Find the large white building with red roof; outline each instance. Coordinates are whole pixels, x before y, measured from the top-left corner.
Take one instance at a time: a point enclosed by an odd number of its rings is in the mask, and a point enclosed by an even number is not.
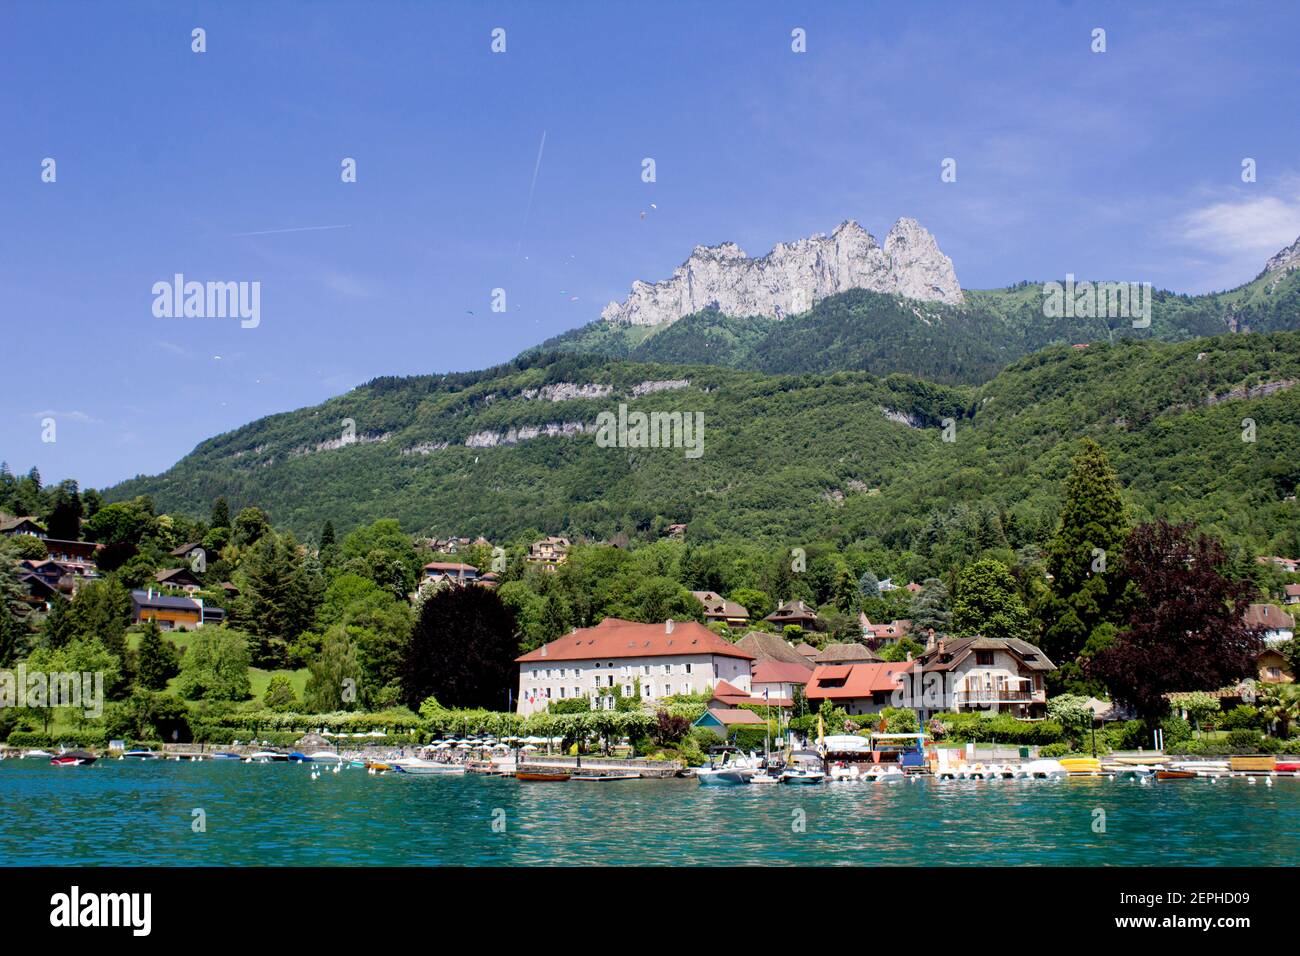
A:
[[[651,701],[674,695],[704,693],[724,681],[740,690],[751,690],[751,663],[756,656],[734,645],[697,622],[634,623],[610,617],[594,627],[579,629],[517,658],[520,669],[517,711],[525,716],[545,709],[550,700],[606,697],[615,686],[627,697],[639,692],[642,700]]]

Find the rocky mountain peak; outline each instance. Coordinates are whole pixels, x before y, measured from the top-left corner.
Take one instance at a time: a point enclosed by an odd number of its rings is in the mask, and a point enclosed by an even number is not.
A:
[[[1265,266],[1264,274],[1273,273],[1280,273],[1284,274],[1300,267],[1300,237],[1293,244],[1283,249],[1269,259]]]
[[[764,316],[778,319],[806,311],[822,298],[852,289],[893,293],[920,300],[959,304],[964,300],[950,259],[940,251],[932,235],[913,219],[903,218],[890,229],[883,246],[855,220],[845,220],[828,236],[820,234],[778,245],[762,258],[750,258],[735,242],[713,246],[698,246],[671,278],[652,284],[637,280],[624,303],[611,302],[601,313],[606,322],[648,326],[670,322],[712,306],[730,316]]]

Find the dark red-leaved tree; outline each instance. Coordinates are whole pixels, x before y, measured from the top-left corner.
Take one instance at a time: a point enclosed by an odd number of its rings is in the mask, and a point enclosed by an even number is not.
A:
[[[1170,692],[1220,689],[1254,673],[1254,659],[1262,647],[1260,631],[1245,624],[1244,614],[1257,590],[1251,582],[1230,580],[1222,572],[1229,559],[1220,542],[1203,534],[1194,536],[1192,524],[1171,525],[1163,520],[1135,527],[1126,541],[1123,560],[1126,573],[1143,595],[1128,619],[1128,626],[1087,664],[1087,673],[1102,680],[1116,700],[1131,706],[1144,718],[1157,718],[1168,711],[1168,703],[1163,695]]]
[[[446,708],[484,708],[501,711],[507,710],[509,690],[515,685],[516,664],[519,648],[514,615],[491,589],[475,586],[443,588],[425,600],[406,650],[402,681],[403,701],[415,710],[431,694]]]

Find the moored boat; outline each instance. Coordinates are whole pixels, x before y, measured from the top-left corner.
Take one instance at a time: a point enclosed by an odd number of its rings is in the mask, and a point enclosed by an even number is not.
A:
[[[1101,763],[1099,759],[1094,757],[1063,757],[1059,762],[1069,775],[1097,775],[1101,773]]]
[[[1158,780],[1170,780],[1193,779],[1197,777],[1197,772],[1193,770],[1175,769],[1162,769],[1155,770],[1155,778]]]
[[[96,755],[85,751],[75,751],[65,751],[53,756],[49,762],[54,766],[86,766],[92,764],[98,759]]]
[[[159,759],[159,755],[148,748],[137,748],[123,753],[120,759],[147,760]]]
[[[570,778],[574,781],[589,782],[610,782],[626,780],[640,779],[641,775],[638,773],[621,773],[617,774],[590,775],[582,774],[575,774]]]
[[[415,775],[463,775],[467,772],[465,765],[429,761],[418,758],[404,758],[388,762],[396,772]]]

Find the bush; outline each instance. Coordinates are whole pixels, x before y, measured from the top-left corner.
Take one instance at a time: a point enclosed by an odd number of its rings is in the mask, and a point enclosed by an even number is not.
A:
[[[1235,707],[1224,715],[1219,724],[1222,729],[1230,731],[1249,729],[1258,729],[1261,722],[1261,715],[1257,709],[1243,704]]]
[[[1039,748],[1038,755],[1041,758],[1058,758],[1064,756],[1070,752],[1070,744],[1063,742],[1059,742],[1045,745]]]
[[[1258,752],[1261,738],[1258,731],[1243,728],[1230,731],[1227,736],[1227,745],[1231,752],[1241,754],[1252,754]]]
[[[754,726],[743,726],[735,729],[735,744],[742,752],[762,752],[768,732],[766,728]]]
[[[1168,715],[1161,719],[1160,726],[1163,733],[1165,746],[1167,747],[1191,740],[1193,735],[1190,723],[1184,718],[1173,715]]]

